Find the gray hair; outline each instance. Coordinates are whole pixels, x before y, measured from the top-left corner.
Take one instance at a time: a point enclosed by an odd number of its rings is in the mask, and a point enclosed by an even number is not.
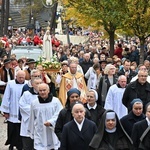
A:
[[[40,70],[36,69],[35,69],[31,70],[31,71],[30,75],[33,76],[33,74],[34,74],[38,72],[41,74]]]

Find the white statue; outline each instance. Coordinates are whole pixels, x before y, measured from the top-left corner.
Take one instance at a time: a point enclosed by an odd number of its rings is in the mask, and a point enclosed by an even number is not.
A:
[[[51,61],[49,60],[51,59],[53,55],[52,50],[52,43],[51,39],[50,30],[47,30],[44,36],[43,41],[43,51],[44,55],[43,53],[44,59],[45,57],[47,61]]]
[[[46,5],[50,6],[51,5],[53,4],[53,0],[46,0]]]

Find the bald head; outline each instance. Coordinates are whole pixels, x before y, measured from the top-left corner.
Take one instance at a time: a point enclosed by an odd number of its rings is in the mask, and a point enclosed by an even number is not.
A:
[[[80,103],[76,104],[75,104],[72,109],[72,114],[75,120],[80,124],[83,120],[85,116],[85,109],[83,105],[84,104],[78,104]]]
[[[38,88],[39,96],[44,99],[47,99],[49,95],[49,91],[50,92],[48,84],[44,83],[42,83],[38,85]]]
[[[126,76],[122,75],[120,76],[119,76],[118,80],[118,84],[123,88],[125,88],[127,83],[127,79]]]
[[[16,75],[16,80],[20,83],[24,83],[25,79],[25,72],[21,70],[19,70]]]

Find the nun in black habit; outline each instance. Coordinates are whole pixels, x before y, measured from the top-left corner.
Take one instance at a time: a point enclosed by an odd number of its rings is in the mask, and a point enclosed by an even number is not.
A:
[[[123,128],[115,112],[111,110],[106,110],[108,111],[104,112],[103,116],[97,131],[94,136],[89,145],[90,146],[90,150],[130,150],[134,147],[132,147],[133,143],[132,141]]]

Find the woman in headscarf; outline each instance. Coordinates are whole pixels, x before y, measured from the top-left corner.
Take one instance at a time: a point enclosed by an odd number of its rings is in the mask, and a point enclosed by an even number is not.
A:
[[[132,109],[127,115],[120,119],[120,121],[123,127],[129,136],[131,137],[132,129],[133,129],[133,125],[137,122],[141,121],[141,120],[145,119],[145,116],[143,112],[143,103],[141,99],[137,98],[135,100],[134,98],[130,104]]]
[[[55,128],[55,132],[59,140],[61,141],[62,132],[64,124],[65,124],[72,120],[73,118],[72,113],[71,113],[73,105],[76,103],[80,102],[80,96],[81,92],[77,89],[75,88],[70,89],[67,93],[67,99],[65,107],[61,110],[59,114],[57,119]],[[87,110],[86,112],[86,117],[89,118],[90,118],[90,114]]]
[[[98,128],[97,132],[94,136],[89,146],[90,146],[90,150],[131,150],[133,148],[132,145],[133,142],[132,141],[123,128],[115,112],[111,110],[107,110],[103,115],[101,121],[101,122]]]
[[[91,115],[91,120],[96,123],[97,127],[99,126],[100,122],[102,116],[105,111],[105,110],[101,105],[97,104],[98,96],[98,95],[97,91],[93,89],[89,89],[86,94],[87,98],[87,103],[85,105],[85,109],[86,107],[89,111]]]

